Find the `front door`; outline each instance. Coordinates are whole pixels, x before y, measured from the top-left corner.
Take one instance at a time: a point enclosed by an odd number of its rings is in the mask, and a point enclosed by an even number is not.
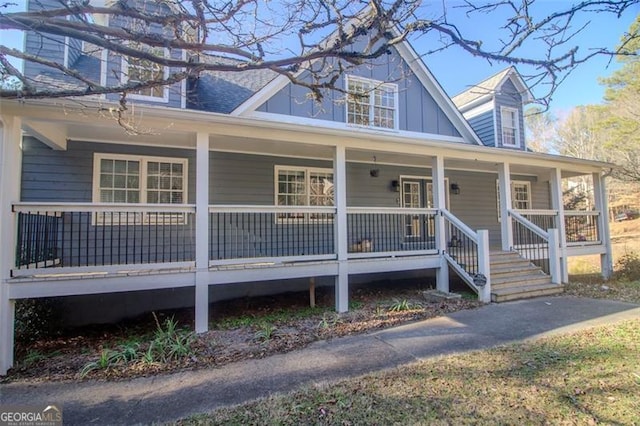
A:
[[[433,185],[431,179],[415,177],[401,177],[401,206],[404,208],[434,208],[433,193]],[[413,214],[405,216],[404,236],[405,240],[414,241],[427,241],[428,237],[433,237],[435,230],[435,224],[432,216]],[[445,203],[449,195],[445,192]]]

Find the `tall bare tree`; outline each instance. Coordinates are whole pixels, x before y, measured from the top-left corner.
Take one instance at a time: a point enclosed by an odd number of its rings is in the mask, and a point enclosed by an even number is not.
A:
[[[49,42],[54,41],[73,49],[81,42],[85,50],[108,51],[149,68],[170,67],[171,73],[150,72],[124,82],[117,78],[110,83],[82,74],[74,65],[0,44],[0,76],[3,80],[0,98],[24,100],[119,93],[124,101],[127,93],[170,85],[206,71],[232,72],[265,69],[287,76],[293,82],[307,87],[313,97],[319,100],[328,89],[338,89],[338,76],[349,68],[385,55],[394,45],[414,34],[435,34],[440,42],[425,54],[459,45],[466,53],[492,61],[526,66],[525,77],[531,86],[539,85],[547,90],[538,99],[544,106],[556,87],[574,67],[596,55],[618,55],[618,51],[604,47],[575,45],[573,39],[579,33],[597,28],[598,15],[605,13],[619,17],[626,13],[632,13],[639,0],[585,0],[578,3],[557,2],[558,10],[541,16],[536,0],[503,0],[454,3],[471,21],[455,22],[448,12],[451,2],[426,2],[422,5],[419,0],[234,0],[222,2],[215,0],[30,0],[31,7],[27,12],[6,13],[6,6],[13,0],[0,0],[0,31],[13,29],[34,32]],[[45,84],[15,67],[9,58],[15,58],[58,72],[68,84],[58,85]],[[490,43],[467,35],[474,22],[487,19],[488,15],[505,17],[504,22],[496,24],[494,41]],[[537,54],[532,56],[523,53],[523,48],[538,45]],[[184,55],[163,54],[180,50]]]

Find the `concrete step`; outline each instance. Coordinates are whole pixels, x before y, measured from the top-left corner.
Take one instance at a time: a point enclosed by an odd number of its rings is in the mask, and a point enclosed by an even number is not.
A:
[[[551,280],[549,276],[542,274],[536,275],[531,275],[514,278],[492,280],[491,283],[492,289],[494,288],[521,287],[530,285],[545,284],[550,284]]]
[[[495,259],[497,260],[492,259],[490,262],[491,269],[512,266],[523,267],[529,265],[531,262],[527,259],[518,258],[514,259],[507,259],[509,260],[501,259]]]
[[[491,298],[493,302],[503,302],[528,298],[543,296],[553,295],[562,293],[565,290],[563,286],[555,284],[537,284],[522,287],[493,289],[492,290]]]
[[[527,262],[526,264],[522,265],[501,265],[498,267],[491,267],[490,274],[492,278],[497,278],[525,274],[534,274],[540,272],[540,268]]]

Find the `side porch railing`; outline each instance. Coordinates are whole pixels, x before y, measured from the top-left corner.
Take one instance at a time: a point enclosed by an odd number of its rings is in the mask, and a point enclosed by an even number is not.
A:
[[[543,272],[551,276],[553,282],[557,284],[560,283],[560,244],[558,231],[554,228],[550,228],[546,231],[525,217],[520,212],[513,210],[509,210],[513,236],[513,249],[520,253],[523,257],[529,260],[534,264],[541,268]]]
[[[565,210],[560,220],[558,210],[512,210],[518,213],[529,221],[543,230],[554,229],[561,229],[560,225],[561,221],[564,226],[565,234],[565,239],[567,246],[594,245],[602,244],[599,218],[600,218],[600,211],[585,211]]]
[[[488,303],[491,299],[490,264],[490,255],[488,234],[487,230],[474,231],[447,210],[442,210],[446,239],[446,246],[444,250],[444,257],[461,278],[477,292],[480,300]]]
[[[190,205],[72,203],[17,203],[12,206],[16,214],[17,232],[15,267],[12,271],[13,276],[57,273],[63,269],[67,273],[95,270],[107,271],[127,264],[127,269],[142,269],[192,266],[195,256],[195,230],[194,221],[195,207]]]
[[[568,246],[573,246],[593,244],[602,244],[601,233],[599,228],[600,220],[600,211],[565,211],[564,217],[566,240]]]

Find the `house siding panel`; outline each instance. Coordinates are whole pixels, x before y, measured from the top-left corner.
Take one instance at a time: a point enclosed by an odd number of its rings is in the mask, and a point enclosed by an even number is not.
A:
[[[399,130],[429,133],[448,136],[461,137],[453,124],[405,63],[394,48],[392,53],[376,59],[373,64],[358,67],[348,72],[352,75],[382,81],[392,82],[398,85],[398,102]],[[289,84],[257,109],[258,111],[279,114],[333,121],[342,123],[346,121],[344,95],[336,92],[323,92],[325,96],[320,103],[313,101],[306,90],[292,89],[293,85]],[[343,88],[345,84],[344,76],[340,76],[337,86]],[[303,74],[302,80],[309,78]],[[314,104],[308,108],[305,104]]]
[[[33,137],[25,137],[23,143],[22,184],[21,200],[31,202],[92,202],[93,153],[110,153],[167,157],[187,158],[189,162],[188,172],[189,176],[188,195],[190,204],[195,201],[195,151],[180,149],[136,146],[130,145],[69,141],[67,151],[54,151]]]
[[[522,103],[522,96],[514,85],[509,78],[502,86],[500,90],[495,96],[496,108],[496,126],[498,146],[503,147],[501,127],[502,129],[502,121],[499,107],[504,106],[517,109],[518,111],[519,136],[520,140],[520,146],[517,148],[507,146],[505,148],[525,150],[525,144],[524,123]]]
[[[491,110],[471,118],[467,120],[471,126],[485,146],[495,146],[494,119],[494,112],[495,111]]]

